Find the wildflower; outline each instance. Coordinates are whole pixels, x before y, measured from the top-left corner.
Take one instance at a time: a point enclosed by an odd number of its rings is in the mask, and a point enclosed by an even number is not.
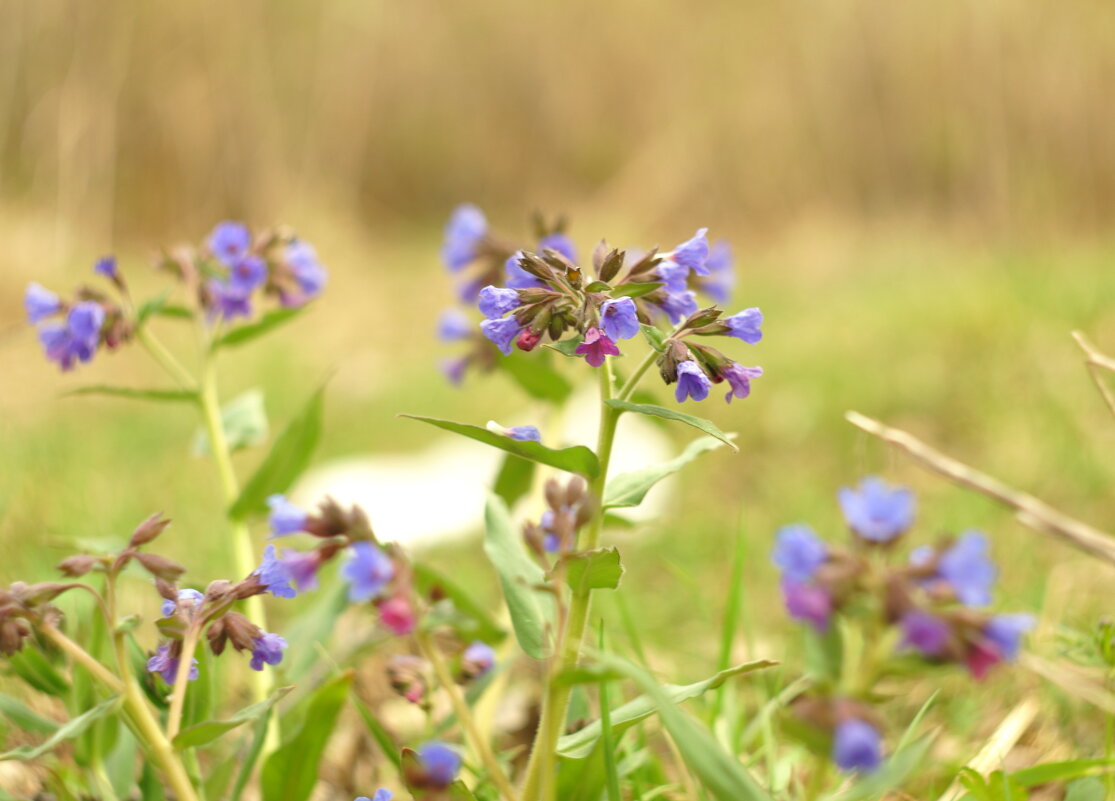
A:
[[[471,334],[473,327],[467,316],[462,312],[456,309],[447,309],[440,315],[438,323],[438,336],[442,341],[447,342],[465,339]]]
[[[291,549],[285,549],[281,558],[281,562],[295,588],[299,592],[304,592],[318,588],[317,572],[322,564],[317,550],[302,552]]]
[[[252,575],[256,576],[260,584],[277,598],[295,598],[298,592],[290,585],[291,575],[288,566],[281,560],[276,557],[276,550],[274,545],[267,545],[264,551],[264,556],[260,566]]]
[[[695,361],[689,360],[678,363],[677,368],[677,384],[675,395],[677,402],[684,402],[688,396],[697,401],[704,400],[709,394],[711,382]]]
[[[842,770],[870,772],[876,770],[882,762],[882,748],[881,735],[874,726],[857,718],[848,718],[839,723],[834,733],[832,758]]]
[[[538,251],[548,249],[556,251],[562,255],[571,262],[576,263],[577,259],[575,247],[571,239],[565,234],[559,232],[547,235],[541,238],[538,243]]]
[[[1022,636],[1034,626],[1034,619],[1031,615],[1023,614],[1004,614],[994,616],[984,627],[983,633],[986,640],[994,646],[1004,661],[1010,662],[1015,660],[1020,649]]]
[[[616,341],[624,339],[629,339],[640,333],[640,326],[634,301],[630,296],[617,299],[607,300],[602,304],[600,312],[601,326],[608,337]]]
[[[847,488],[840,489],[838,497],[846,522],[855,533],[867,540],[874,542],[888,542],[901,534],[912,525],[915,509],[915,500],[911,491],[902,487],[891,488],[878,477],[868,477],[861,482],[858,491]]]
[[[799,524],[782,527],[776,534],[776,543],[772,555],[772,560],[782,571],[784,576],[797,581],[804,582],[810,580],[821,566],[828,560],[829,554],[828,546],[806,525]]]
[[[94,273],[112,280],[117,280],[119,276],[115,257],[111,256],[105,256],[98,260],[94,265]]]
[[[541,288],[545,286],[544,282],[523,269],[518,263],[523,251],[518,251],[508,258],[505,264],[505,272],[507,277],[505,282],[507,287],[513,289],[520,289]]]
[[[827,631],[833,608],[833,601],[827,590],[822,587],[796,580],[785,574],[781,582],[781,588],[785,605],[788,613],[793,619],[811,624],[818,632]]]
[[[762,367],[747,367],[734,362],[720,372],[723,378],[728,381],[731,389],[724,398],[730,403],[733,397],[743,399],[749,396],[751,389],[751,380],[763,375]]]
[[[218,224],[211,233],[208,243],[213,255],[226,266],[231,267],[247,253],[251,245],[251,236],[247,227],[241,223],[229,221],[225,221]]]
[[[659,306],[667,316],[671,323],[675,325],[696,311],[698,307],[696,293],[690,290],[682,292],[668,294],[665,300]]]
[[[947,646],[950,638],[951,630],[947,623],[939,617],[930,613],[918,610],[912,610],[904,615],[901,621],[902,637],[902,645],[913,648],[925,655],[931,657],[942,656]]]
[[[61,311],[63,305],[58,295],[37,283],[30,283],[25,291],[24,304],[28,319],[31,324],[36,324],[44,319]]]
[[[300,305],[321,293],[327,283],[328,273],[319,261],[315,248],[309,243],[303,240],[295,240],[285,247],[285,261],[302,294],[296,298],[284,297],[284,305]]]
[[[956,542],[940,556],[937,566],[937,574],[952,590],[960,602],[968,606],[985,606],[991,604],[991,589],[997,574],[997,569],[988,557],[988,542],[985,535],[972,531],[962,534]]]
[[[731,250],[726,241],[720,240],[711,246],[706,265],[709,271],[709,278],[701,284],[700,288],[718,303],[726,305],[729,301],[731,292],[735,284],[735,275]]]
[[[379,595],[394,576],[394,565],[388,556],[377,546],[368,542],[357,542],[352,545],[353,557],[341,568],[341,574],[350,584],[349,597],[352,602],[361,602],[369,600]]]
[[[75,361],[87,362],[91,360],[100,342],[100,332],[106,315],[100,304],[90,301],[76,303],[69,311],[64,324],[56,323],[45,324],[39,328],[39,338],[48,359],[57,362],[63,370],[71,369]]]
[[[282,636],[272,633],[263,633],[262,635],[254,639],[249,666],[252,670],[262,671],[264,664],[275,666],[282,661],[284,649],[288,648],[288,643]]]
[[[511,354],[513,341],[520,332],[520,326],[513,316],[500,319],[487,319],[481,323],[480,328],[485,337],[494,343],[505,356]]]
[[[490,285],[485,287],[479,292],[478,303],[478,308],[485,317],[490,320],[499,318],[519,307],[520,303],[518,292],[514,289],[500,288]]]
[[[241,294],[247,295],[260,286],[267,280],[268,272],[267,266],[263,259],[254,255],[245,255],[230,266],[228,285]]]
[[[178,674],[180,658],[172,655],[169,645],[162,645],[157,648],[155,655],[149,658],[146,668],[149,673],[158,673],[166,684],[173,685]],[[198,662],[196,658],[192,662],[187,679],[192,682],[199,677]]]
[[[292,503],[282,494],[274,494],[267,498],[267,504],[270,510],[269,521],[273,536],[277,537],[296,533],[304,530],[309,517],[308,513]]]
[[[480,245],[487,233],[487,221],[482,212],[475,205],[465,204],[455,208],[445,229],[445,237],[441,253],[443,261],[450,271],[458,272],[477,258]]]
[[[762,338],[761,326],[763,321],[762,313],[759,308],[752,307],[724,319],[724,323],[729,327],[728,336],[740,339],[748,344],[757,344]]]
[[[250,293],[229,283],[214,279],[209,282],[208,287],[212,303],[210,310],[210,317],[219,317],[226,321],[232,320],[238,317],[250,317],[252,312],[250,301]]]
[[[379,604],[378,609],[381,623],[393,633],[399,636],[404,636],[414,631],[417,622],[414,610],[410,602],[404,596],[395,596]]]
[[[541,442],[541,437],[539,429],[536,426],[515,426],[507,429],[507,436],[518,441],[528,441]]]
[[[460,385],[463,380],[465,371],[468,365],[468,358],[448,358],[441,361],[440,366],[442,372],[453,385]]]
[[[495,663],[495,651],[487,644],[480,641],[475,641],[466,648],[462,655],[462,671],[467,678],[472,679],[478,678],[490,672]]]
[[[670,260],[687,268],[699,275],[705,276],[709,275],[707,264],[709,253],[709,246],[707,238],[707,228],[700,228],[692,238],[678,245],[669,255]]]
[[[461,766],[461,758],[456,752],[444,743],[436,741],[431,741],[421,746],[417,752],[419,762],[424,772],[424,777],[429,784],[435,787],[444,788],[453,783]]]
[[[353,801],[392,801],[393,797],[393,793],[389,790],[385,788],[379,788],[371,799],[365,796],[358,797]]]
[[[671,261],[664,261],[655,268],[656,275],[663,283],[668,293],[673,294],[684,293],[688,288],[688,282],[689,268]]]
[[[161,613],[163,617],[169,617],[175,614],[179,605],[182,604],[187,610],[191,610],[199,606],[204,599],[204,595],[199,591],[195,589],[181,589],[178,593],[178,602],[164,598],[161,608]]]
[[[575,354],[584,355],[587,363],[594,367],[602,366],[607,355],[618,356],[620,352],[614,341],[598,328],[592,327],[585,332],[583,341],[576,347]]]

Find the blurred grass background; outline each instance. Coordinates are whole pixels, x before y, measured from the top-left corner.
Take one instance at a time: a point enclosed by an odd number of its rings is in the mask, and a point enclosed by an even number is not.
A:
[[[872,470],[914,485],[922,495],[921,538],[970,527],[986,528],[1003,563],[1002,604],[1084,627],[1106,610],[1105,569],[1019,526],[997,507],[923,474],[850,429],[841,414],[852,407],[903,428],[1102,527],[1109,525],[1115,428],[1067,334],[1078,326],[1115,351],[1115,104],[1115,14],[1089,0],[877,3],[635,2],[321,2],[0,3],[0,320],[0,581],[44,578],[71,538],[120,535],[157,508],[177,519],[175,549],[205,579],[221,575],[217,491],[207,463],[186,456],[194,425],[186,411],[58,396],[80,382],[151,384],[160,378],[137,351],[102,357],[76,375],[60,376],[42,360],[20,304],[30,279],[60,290],[85,279],[96,256],[115,251],[133,283],[155,286],[145,267],[158,245],[201,238],[219,218],[291,224],[315,244],[331,271],[331,287],[310,313],[254,353],[233,355],[225,366],[225,394],[262,384],[276,426],[333,370],[323,457],[417,448],[444,434],[394,420],[399,410],[478,420],[520,404],[498,375],[453,391],[437,373],[433,321],[453,295],[436,256],[444,217],[458,201],[477,202],[498,228],[525,235],[529,211],[567,212],[583,253],[602,235],[617,244],[672,244],[706,223],[735,246],[741,278],[734,306],[762,306],[768,337],[745,356],[768,370],[751,399],[728,407],[713,399],[699,409],[741,436],[741,455],[714,454],[688,475],[675,510],[625,546],[626,591],[659,666],[688,681],[710,671],[733,534],[741,521],[755,555],[747,567],[748,594],[764,657],[795,642],[782,616],[766,554],[776,526],[802,519],[838,536],[835,489]],[[1046,740],[1092,756],[1100,738],[1089,717],[1055,706]],[[955,735],[991,730],[997,718],[957,694]],[[993,678],[1004,707],[1034,683],[1023,675]],[[468,548],[442,557],[472,559],[478,586],[492,578]],[[1046,626],[1037,647],[1055,651],[1054,631]]]

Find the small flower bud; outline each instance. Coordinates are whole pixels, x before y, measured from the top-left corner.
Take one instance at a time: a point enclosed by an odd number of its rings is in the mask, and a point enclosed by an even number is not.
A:
[[[524,328],[517,337],[516,344],[519,349],[525,352],[530,352],[538,345],[541,339],[541,334],[532,328]]]
[[[30,636],[30,629],[26,621],[16,618],[0,619],[0,654],[11,656],[22,648],[24,639]]]
[[[174,581],[186,572],[186,568],[164,557],[154,554],[137,552],[132,555],[149,573],[156,577],[169,581]]]
[[[263,634],[262,630],[241,614],[234,612],[229,612],[223,619],[225,631],[234,648],[240,651],[246,650],[250,651],[254,648],[256,639],[260,638]]]
[[[223,617],[213,622],[209,627],[206,633],[211,652],[216,656],[221,655],[224,651],[228,641],[228,633]]]
[[[134,548],[147,543],[158,537],[169,525],[171,521],[163,517],[161,512],[153,515],[142,522],[134,531],[129,542],[129,547]]]
[[[79,554],[67,558],[60,562],[57,568],[63,575],[74,578],[82,576],[88,573],[97,565],[99,560],[97,558],[87,554]]]
[[[421,658],[411,655],[393,655],[390,660],[387,667],[387,675],[392,688],[397,693],[411,703],[416,704],[422,704],[425,700],[430,684],[428,673],[428,663]]]

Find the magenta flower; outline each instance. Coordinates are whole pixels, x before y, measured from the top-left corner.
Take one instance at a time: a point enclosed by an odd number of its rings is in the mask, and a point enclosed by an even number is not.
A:
[[[607,355],[618,356],[620,352],[614,341],[596,327],[587,329],[583,342],[576,347],[575,354],[584,355],[587,362],[594,367],[601,367]]]

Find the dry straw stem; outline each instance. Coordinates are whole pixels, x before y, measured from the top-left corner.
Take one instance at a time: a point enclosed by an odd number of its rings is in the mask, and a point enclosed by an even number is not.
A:
[[[1002,767],[1005,758],[1032,723],[1038,712],[1038,702],[1032,698],[1027,698],[1016,706],[1004,719],[977,754],[966,766],[984,776]],[[958,781],[954,781],[938,801],[952,801],[957,798],[962,789]]]
[[[1072,336],[1084,352],[1086,357],[1085,363],[1093,380],[1112,414],[1115,414],[1115,395],[1101,376],[1100,371],[1104,370],[1115,372],[1115,360],[1102,353],[1079,331],[1073,331]]]
[[[846,412],[846,420],[861,429],[904,451],[916,461],[960,485],[977,491],[1015,510],[1019,521],[1030,528],[1055,537],[1091,555],[1115,565],[1115,538],[1103,531],[1065,515],[1037,498],[1019,491],[932,448],[905,431],[890,427],[854,411]]]

